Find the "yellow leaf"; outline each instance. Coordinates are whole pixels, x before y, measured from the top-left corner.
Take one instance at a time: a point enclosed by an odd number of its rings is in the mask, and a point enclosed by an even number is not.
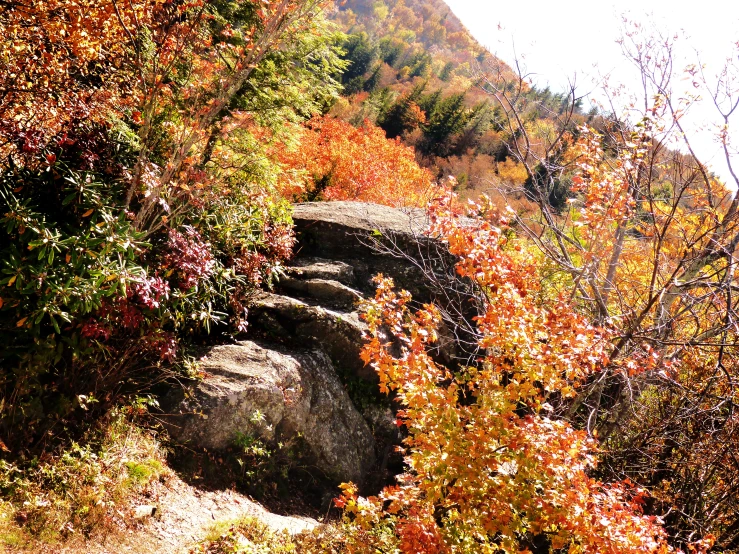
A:
[[[17,279],[17,275],[15,275],[11,277],[7,284],[8,287],[12,286],[16,280]]]
[[[117,275],[115,274],[111,274],[106,278],[106,282],[112,281],[113,280],[117,278]]]
[[[90,208],[92,209],[87,210],[86,212],[82,214],[82,217],[89,217],[94,211],[94,209]]]

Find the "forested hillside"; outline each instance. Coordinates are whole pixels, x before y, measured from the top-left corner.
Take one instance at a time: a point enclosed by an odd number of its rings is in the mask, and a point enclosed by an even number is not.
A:
[[[716,138],[732,169],[736,154],[727,132],[739,102],[735,51],[716,82],[694,67],[675,73],[669,36],[655,36],[635,24],[623,41],[625,58],[641,73],[644,96],[626,120],[614,113],[583,113],[577,91],[536,90],[514,67],[483,51],[441,0],[149,0],[0,2],[0,546],[12,552],[79,552],[157,525],[148,520],[159,510],[207,512],[199,502],[238,490],[274,503],[281,512],[321,515],[312,532],[275,534],[240,511],[186,548],[191,552],[477,553],[739,552],[739,339],[736,264],[739,241],[739,198],[698,160],[681,120],[690,103],[672,95],[670,81],[687,78],[714,103],[722,126]],[[189,488],[191,496],[172,507],[155,504],[165,488]]]
[[[379,2],[355,0],[343,3],[333,17],[349,35],[343,46],[349,66],[342,76],[343,97],[330,113],[355,124],[367,119],[380,126],[390,138],[400,137],[404,143],[414,147],[421,165],[429,169],[437,181],[453,176],[456,190],[466,196],[473,197],[483,191],[494,194],[497,188],[510,186],[519,187],[527,181],[526,171],[511,154],[510,148],[516,137],[515,129],[510,129],[503,106],[485,90],[485,80],[496,82],[520,103],[528,105],[520,115],[537,135],[549,133],[559,117],[571,111],[573,130],[587,119],[580,111],[580,99],[568,97],[568,91],[537,90],[512,68],[482,48],[444,3],[431,1],[399,1]],[[551,194],[555,203],[561,204],[565,195],[564,190]]]

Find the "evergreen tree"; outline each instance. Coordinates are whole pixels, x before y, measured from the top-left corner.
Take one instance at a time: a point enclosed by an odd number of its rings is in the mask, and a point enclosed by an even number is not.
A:
[[[364,82],[363,86],[363,90],[367,92],[372,92],[377,89],[380,82],[382,65],[377,65],[368,78]]]
[[[407,47],[402,41],[391,37],[385,37],[379,43],[379,55],[382,60],[390,66],[393,67],[401,59],[402,55]]]
[[[363,77],[377,59],[379,51],[377,47],[373,45],[370,39],[366,33],[362,32],[357,34],[350,35],[342,46],[346,53],[341,57],[349,63],[342,77],[342,83],[346,86],[353,82],[355,87],[359,82],[358,90],[360,90],[363,83]]]
[[[439,79],[447,83],[450,79],[453,71],[455,67],[455,63],[451,61],[448,61],[441,70],[439,74]]]
[[[405,132],[418,127],[422,122],[425,117],[419,105],[425,85],[427,84],[423,83],[416,86],[409,94],[401,96],[390,108],[390,109],[378,118],[378,124],[386,133],[388,138],[395,138],[400,136]]]
[[[423,150],[429,153],[440,154],[447,152],[451,148],[450,140],[453,136],[461,132],[471,119],[471,114],[464,106],[465,93],[458,93],[437,101],[433,111],[428,112],[428,121],[424,127],[424,141]]]

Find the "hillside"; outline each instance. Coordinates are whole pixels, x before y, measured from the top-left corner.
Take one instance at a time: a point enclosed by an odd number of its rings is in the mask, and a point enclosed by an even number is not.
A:
[[[568,125],[573,129],[587,119],[579,110],[579,100],[565,94],[536,90],[504,62],[496,58],[476,41],[444,2],[433,0],[387,1],[352,0],[341,4],[332,17],[349,36],[343,46],[349,65],[342,78],[344,86],[343,98],[330,112],[357,125],[366,118],[379,125],[390,138],[401,137],[404,143],[415,148],[419,162],[440,182],[453,176],[457,192],[473,197],[483,191],[494,194],[499,187],[521,188],[529,176],[511,153],[516,136],[502,103],[490,91],[492,84],[510,92],[513,103],[526,104],[522,116],[532,128],[544,135],[555,128],[559,117],[573,109]]]

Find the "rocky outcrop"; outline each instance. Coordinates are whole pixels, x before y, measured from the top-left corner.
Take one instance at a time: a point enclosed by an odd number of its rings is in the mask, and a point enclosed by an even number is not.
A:
[[[179,439],[210,449],[225,449],[232,445],[239,433],[259,439],[269,444],[300,437],[305,445],[307,457],[330,479],[339,482],[361,482],[374,463],[375,457],[373,436],[368,425],[355,408],[339,380],[328,356],[320,350],[291,349],[250,341],[241,341],[234,344],[217,346],[201,359],[201,369],[207,375],[199,385],[179,402],[178,409],[183,414],[174,433]]]
[[[170,420],[171,435],[194,446],[220,450],[231,445],[238,433],[250,434],[270,443],[301,437],[313,465],[333,482],[352,481],[362,484],[381,474],[399,437],[389,401],[381,399],[376,387],[376,374],[361,361],[362,335],[366,328],[358,312],[358,302],[374,293],[373,276],[380,272],[394,278],[399,286],[411,291],[415,298],[428,302],[432,295],[426,283],[428,275],[447,272],[440,245],[421,234],[427,223],[424,212],[351,202],[297,204],[293,215],[298,242],[296,257],[273,291],[255,295],[250,310],[250,340],[214,347],[199,361],[206,377],[183,395],[168,400],[177,416]]]
[[[352,267],[353,280],[343,283],[365,294],[374,294],[372,278],[380,273],[393,277],[398,286],[410,291],[414,297],[422,301],[429,300],[429,292],[425,284],[424,274],[431,267],[423,267],[431,260],[438,258],[438,243],[423,236],[428,223],[426,212],[416,209],[397,209],[379,205],[354,202],[333,202],[329,203],[308,203],[296,205],[293,216],[299,247],[298,259],[324,259],[336,260]]]

